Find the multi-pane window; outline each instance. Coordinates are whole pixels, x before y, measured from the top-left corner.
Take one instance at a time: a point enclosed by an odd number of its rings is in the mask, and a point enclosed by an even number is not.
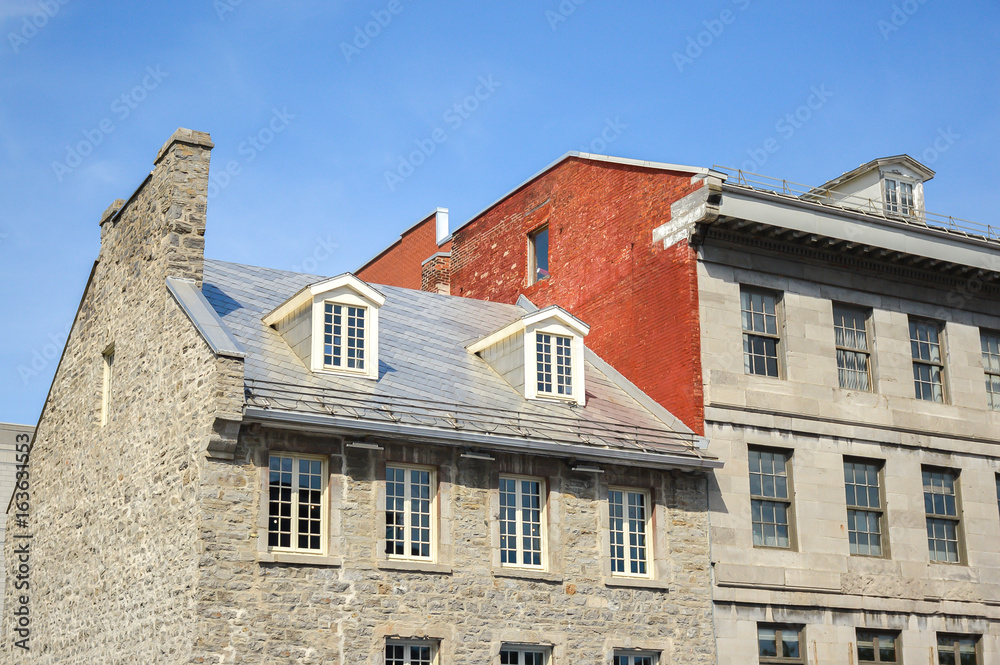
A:
[[[779,377],[779,366],[778,362],[780,341],[777,313],[777,297],[774,293],[744,288],[741,292],[741,311],[743,334],[744,368],[746,373],[775,377]]]
[[[549,238],[548,227],[546,226],[532,233],[529,237],[529,283],[535,283],[549,277]]]
[[[271,454],[269,459],[268,542],[270,548],[319,552],[323,551],[324,519],[324,498],[326,482],[326,463],[322,458],[280,454]]]
[[[113,376],[114,360],[115,356],[114,347],[110,346],[102,355],[103,363],[102,395],[101,410],[101,425],[104,426],[109,422],[111,394],[113,381]]]
[[[938,634],[937,638],[938,652],[938,665],[978,665],[978,638],[970,636]]]
[[[789,452],[767,449],[749,448],[749,472],[752,518],[753,542],[755,546],[776,547],[786,548],[790,547],[789,515],[791,508],[788,466],[790,456]]]
[[[856,633],[858,661],[859,665],[874,663],[899,663],[897,642],[899,636],[895,633],[871,631],[858,629]]]
[[[572,338],[569,337],[538,332],[536,336],[536,354],[537,392],[557,395],[572,396]]]
[[[886,211],[906,215],[913,214],[914,208],[913,184],[901,181],[897,181],[892,179],[885,179],[885,187]]]
[[[839,384],[842,389],[871,391],[870,343],[867,327],[868,312],[863,309],[835,304],[833,308],[836,350]]]
[[[643,652],[637,652],[633,653],[627,652],[618,652],[614,652],[613,665],[657,665],[658,661],[657,655],[653,653]]]
[[[608,493],[610,542],[611,550],[611,569],[613,575],[620,575],[648,577],[649,546],[647,533],[650,507],[649,496],[647,492],[624,489],[610,489]]]
[[[365,338],[366,308],[328,302],[324,305],[324,319],[323,362],[326,367],[354,370],[365,370]]]
[[[501,565],[543,568],[543,540],[542,507],[543,481],[539,479],[518,477],[500,476],[500,545]]]
[[[774,664],[805,663],[804,650],[800,650],[800,629],[793,626],[760,624],[757,628],[758,638],[758,648],[759,664]]]
[[[988,399],[988,405],[991,409],[1000,410],[1000,333],[981,331],[982,358]]]
[[[428,469],[398,466],[386,466],[386,507],[385,511],[386,527],[386,554],[393,558],[433,559],[433,500],[435,495],[434,472]]]
[[[944,402],[944,366],[940,324],[931,321],[911,319],[909,324],[915,395],[917,399],[939,402]]]
[[[394,640],[386,642],[385,655],[385,665],[431,665],[436,662],[436,643],[428,640],[418,640],[398,641]]]
[[[517,647],[504,645],[501,649],[500,654],[500,665],[546,665],[548,658],[548,649],[535,646]]]
[[[922,473],[927,535],[930,560],[954,563],[960,562],[959,543],[959,535],[960,520],[958,510],[957,483],[957,475],[951,470],[924,467]]]
[[[883,556],[883,505],[880,488],[880,464],[862,460],[844,460],[844,467],[848,528],[851,554],[875,556]]]

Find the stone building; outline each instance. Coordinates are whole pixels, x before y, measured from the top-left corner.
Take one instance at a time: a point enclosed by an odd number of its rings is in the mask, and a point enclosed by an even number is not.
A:
[[[619,665],[714,662],[708,528],[708,482],[721,463],[705,450],[706,442],[587,348],[588,325],[560,307],[494,303],[367,283],[350,274],[327,278],[206,260],[203,253],[211,140],[207,134],[180,129],[159,151],[153,171],[127,201],[117,200],[101,217],[101,247],[41,417],[31,455],[29,589],[6,587],[4,661],[42,665],[165,663],[369,663],[375,665],[612,663]]]
[[[1000,663],[1000,229],[926,212],[924,185],[935,173],[906,155],[872,161],[815,189],[739,172],[570,153],[509,193],[449,235],[424,246],[426,282],[445,286],[452,294],[509,303],[524,295],[540,306],[558,305],[591,324],[589,347],[710,442],[709,449],[726,463],[713,479],[710,511],[715,619],[719,663]],[[398,257],[390,250],[359,271],[359,277]],[[432,237],[413,228],[412,238]]]
[[[19,450],[26,451],[35,430],[32,426],[6,423],[0,423],[0,499],[5,507],[11,501],[17,480],[17,470]],[[6,539],[7,523],[7,513],[0,517],[0,552]],[[4,579],[6,567],[0,571],[0,583]],[[0,612],[3,612],[3,598],[0,598]]]

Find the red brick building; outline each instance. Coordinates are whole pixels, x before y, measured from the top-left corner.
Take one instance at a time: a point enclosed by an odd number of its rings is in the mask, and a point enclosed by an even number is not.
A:
[[[405,232],[401,238],[356,272],[365,281],[436,291],[447,285],[453,295],[513,304],[522,293],[539,307],[558,304],[593,326],[588,342],[596,352],[695,431],[703,434],[703,402],[698,323],[698,298],[695,251],[687,242],[667,247],[653,240],[653,231],[672,220],[672,205],[705,187],[708,169],[595,157],[571,152],[451,234],[449,271],[448,245],[435,243],[436,218],[433,214]],[[532,237],[547,229],[548,276],[539,279],[529,265],[533,259]],[[423,262],[426,274],[424,281],[417,278]],[[648,362],[652,354],[662,354],[659,362]]]

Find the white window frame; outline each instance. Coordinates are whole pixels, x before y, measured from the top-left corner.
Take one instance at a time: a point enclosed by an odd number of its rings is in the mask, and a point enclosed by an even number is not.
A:
[[[437,561],[438,537],[438,495],[437,472],[433,467],[387,462],[385,466],[387,475],[389,469],[400,469],[404,471],[404,555],[396,554],[385,551],[386,558],[392,560],[404,560],[432,562]],[[427,557],[408,554],[412,546],[412,527],[410,522],[412,515],[412,487],[410,471],[425,472],[429,473],[430,501],[429,513],[430,541],[430,553]],[[387,476],[385,481],[385,506],[384,515],[389,512],[388,507],[389,496]],[[386,551],[390,541],[386,533]]]
[[[613,652],[612,665],[642,665],[638,659],[650,659],[651,665],[658,665],[660,653],[654,651],[618,649]]]
[[[438,640],[428,639],[398,639],[390,638],[385,640],[385,646],[383,650],[383,664],[388,665],[387,651],[390,646],[401,646],[405,648],[406,652],[403,661],[405,665],[413,665],[416,663],[419,665],[418,661],[413,661],[409,652],[409,647],[416,647],[420,648],[427,647],[430,649],[430,658],[429,663],[432,665],[438,664],[439,644]]]
[[[523,656],[527,653],[541,653],[543,662],[537,665],[548,665],[551,660],[551,647],[543,645],[513,644],[503,644],[500,649],[498,655],[497,662],[503,665],[525,665]],[[504,652],[517,654],[517,662],[504,664],[501,655]]]
[[[323,353],[321,363],[325,370],[364,375],[368,374],[368,364],[372,361],[369,357],[369,330],[370,326],[369,307],[364,305],[350,304],[327,299],[322,303],[323,331],[322,349]],[[361,367],[349,367],[350,337],[351,328],[348,323],[351,309],[360,310],[362,323],[360,329],[361,335],[357,337],[362,343],[360,350],[360,357],[356,356],[353,360],[360,363]],[[341,316],[341,344],[334,344],[333,340],[336,336],[333,328],[337,323],[325,321],[328,315],[332,317]],[[331,339],[330,354],[326,353],[326,342],[328,335]],[[338,353],[342,364],[338,365],[333,362]],[[330,355],[331,360],[327,364],[326,355]],[[342,308],[341,314],[336,313],[337,308]],[[332,309],[328,314],[327,308]],[[330,331],[326,332],[329,325]]]
[[[536,364],[535,373],[536,391],[539,396],[566,398],[571,398],[573,394],[574,373],[572,369],[573,354],[572,349],[572,336],[555,335],[537,330],[535,334],[536,346]],[[544,354],[549,358],[548,362],[543,362],[539,357]],[[568,374],[564,373],[563,368],[568,368]],[[565,360],[568,354],[569,363]]]
[[[304,454],[275,450],[269,452],[267,466],[265,470],[266,475],[264,504],[267,550],[274,552],[287,552],[323,556],[327,554],[329,542],[330,516],[329,491],[329,460],[327,456]],[[321,462],[321,492],[320,509],[321,513],[320,534],[320,548],[301,548],[297,546],[299,534],[298,520],[299,495],[296,488],[299,475],[299,460],[317,461]],[[291,540],[292,546],[286,547],[270,544],[270,536],[272,532],[270,526],[271,515],[270,511],[271,467],[271,458],[292,458],[291,519],[292,523]]]
[[[608,554],[612,577],[623,577],[643,579],[651,579],[653,570],[653,549],[652,526],[653,508],[651,498],[651,494],[648,490],[631,487],[609,486],[608,491],[608,525],[610,550]],[[628,498],[630,494],[643,496],[645,513],[643,529],[643,534],[645,542],[645,558],[633,560],[629,554],[630,546],[628,540],[631,533],[629,529],[629,518],[627,514],[629,505]],[[621,492],[623,500],[623,543],[626,571],[616,571],[614,564],[615,560],[612,523],[611,492]],[[633,561],[645,563],[645,573],[633,573],[630,569]]]
[[[113,386],[115,349],[115,345],[111,343],[102,354],[102,382],[101,415],[101,426],[103,427],[107,425],[110,419],[111,397]]]
[[[515,554],[517,559],[515,563],[501,561],[504,553],[502,523],[505,521],[502,514],[498,515],[499,528],[500,566],[504,568],[516,568],[538,570],[545,570],[547,566],[548,549],[547,522],[547,489],[546,480],[541,477],[507,474],[500,474],[499,480],[515,480],[516,507],[515,528]],[[524,507],[522,485],[523,481],[535,482],[539,483],[539,492],[540,550],[539,554],[540,564],[524,564],[523,529],[524,522],[523,517]],[[500,498],[503,491],[498,484],[498,509],[503,510]]]
[[[584,371],[584,348],[583,335],[554,317],[537,323],[531,323],[526,326],[524,343],[525,369],[524,386],[526,398],[574,402],[582,406],[585,402]],[[559,394],[556,390],[556,341],[552,339],[552,382],[553,392],[543,392],[538,390],[538,382],[539,370],[537,352],[538,334],[569,338],[571,389],[570,394]]]
[[[884,207],[885,213],[910,217],[917,214],[917,183],[904,178],[883,176],[883,185]],[[903,192],[904,186],[909,188],[909,201],[904,203]],[[890,197],[890,182],[892,195]]]

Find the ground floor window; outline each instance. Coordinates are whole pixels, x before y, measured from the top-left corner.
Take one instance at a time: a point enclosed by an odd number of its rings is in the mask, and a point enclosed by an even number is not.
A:
[[[760,664],[805,664],[804,653],[800,648],[801,628],[793,626],[770,624],[758,624],[758,655]]]
[[[656,654],[649,652],[638,652],[616,651],[613,660],[613,665],[657,665],[658,659]]]
[[[503,646],[500,652],[500,661],[501,665],[547,665],[549,652],[547,648],[535,646]]]
[[[433,665],[436,661],[437,644],[429,640],[391,640],[386,642],[385,659],[385,665]]]

